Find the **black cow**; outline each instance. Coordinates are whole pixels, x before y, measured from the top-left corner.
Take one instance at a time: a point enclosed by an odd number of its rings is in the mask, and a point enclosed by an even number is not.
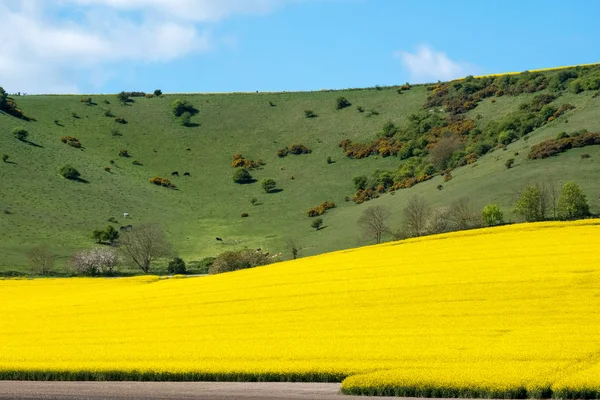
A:
[[[179,176],[178,171],[175,171],[171,173],[171,176]]]
[[[218,241],[222,241],[222,238],[218,237],[216,237],[217,242]]]
[[[184,176],[190,176],[192,175],[188,172],[186,172],[185,171]]]

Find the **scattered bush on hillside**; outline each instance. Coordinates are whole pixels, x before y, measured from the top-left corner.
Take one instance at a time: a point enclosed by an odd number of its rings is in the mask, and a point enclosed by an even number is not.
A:
[[[36,120],[25,115],[21,109],[19,109],[14,99],[8,96],[8,93],[0,86],[0,110],[14,117],[22,119],[26,121],[34,121]]]
[[[110,109],[108,109],[104,111],[104,116],[107,117],[111,117],[111,118],[115,117],[115,116]]]
[[[399,130],[397,126],[390,120],[390,121],[386,122],[382,129],[381,134],[381,136],[389,138],[393,137]]]
[[[265,192],[265,193],[269,193],[276,188],[276,183],[273,179],[267,178],[261,180],[261,186]]]
[[[76,112],[72,112],[71,114],[72,118],[77,119],[79,119],[80,118],[78,114]]]
[[[27,255],[30,265],[35,273],[42,275],[45,275],[50,273],[57,257],[46,245],[38,245],[30,250]]]
[[[60,141],[72,147],[76,148],[80,148],[83,146],[82,145],[79,140],[75,137],[69,136],[63,136],[65,137],[61,137]]]
[[[70,165],[65,165],[61,167],[59,171],[60,175],[67,179],[72,180],[79,180],[80,178],[80,174],[75,168]]]
[[[588,132],[580,134],[567,136],[560,139],[548,139],[532,146],[528,155],[528,159],[541,159],[553,156],[566,151],[572,148],[577,148],[595,145],[600,145],[600,133],[586,133]]]
[[[317,113],[316,115],[312,110],[304,110],[304,114],[306,118],[313,118],[317,117]]]
[[[2,154],[2,161],[5,163],[7,163],[9,159],[9,155],[7,154]]]
[[[336,207],[335,203],[326,201],[317,206],[316,206],[307,211],[307,216],[310,217],[314,217],[322,215],[328,210]]]
[[[326,159],[327,164],[331,164],[335,162],[333,161],[331,156],[328,156]]]
[[[94,230],[92,233],[92,237],[96,242],[98,244],[104,244],[102,243],[112,244],[119,239],[119,232],[112,225],[108,225],[106,229],[102,230]]]
[[[274,102],[270,101],[268,103],[271,107],[275,107],[276,105]]]
[[[154,94],[149,93],[144,96],[144,97],[148,99],[153,98],[154,96]]]
[[[15,128],[14,128],[12,132],[14,137],[20,141],[26,142],[28,135],[29,137],[29,133],[26,129],[19,127]]]
[[[323,224],[323,219],[321,218],[317,218],[311,222],[311,227],[315,229],[316,231],[320,230]]]
[[[438,184],[437,187],[438,190],[442,190],[443,189],[443,185],[442,184]]]
[[[262,159],[255,160],[248,159],[242,156],[242,154],[237,153],[233,155],[232,167],[236,168],[255,169],[259,168],[265,165]]]
[[[91,97],[84,97],[86,98],[82,98],[81,97],[80,102],[87,104],[85,105],[92,105],[94,104]]]
[[[448,136],[442,138],[431,147],[429,151],[431,161],[438,171],[446,169],[449,165],[448,165],[456,151],[465,147],[465,142],[456,136]]]
[[[122,124],[127,124],[127,121],[122,117],[118,116],[114,118],[115,122]]]
[[[590,215],[590,212],[586,197],[579,185],[573,181],[569,181],[562,186],[558,203],[558,214],[561,219],[573,219],[582,218]]]
[[[74,273],[78,275],[92,276],[103,275],[112,275],[120,262],[116,248],[106,247],[101,247],[99,248],[94,248],[77,252],[73,255],[69,261],[69,263]]]
[[[376,116],[380,114],[379,113],[376,109],[370,109],[366,115],[366,117]]]
[[[106,166],[102,169],[104,169],[104,171],[109,173],[111,172],[111,168],[108,166]]]
[[[135,160],[131,162],[133,163],[132,164],[137,166],[141,166],[144,164],[140,162],[141,161]]]
[[[185,112],[189,112],[192,115],[196,114],[198,111],[193,105],[186,100],[184,100],[176,99],[171,105],[171,109],[174,116],[178,117],[182,116]]]
[[[341,96],[336,99],[336,109],[339,110],[351,106],[351,104],[345,97]]]
[[[162,96],[163,93],[162,92],[160,89],[156,89],[155,91],[154,89],[153,95],[157,97]]]
[[[514,158],[510,158],[506,160],[505,165],[506,168],[509,169],[514,165],[515,161],[515,159]]]
[[[209,267],[209,274],[215,274],[251,268],[269,264],[273,261],[268,255],[259,251],[244,249],[245,250],[233,251],[227,251],[217,256]]]
[[[289,151],[287,147],[286,148],[278,149],[276,153],[278,157],[282,158],[288,155]]]
[[[110,105],[110,101],[106,99],[102,101],[104,102],[103,103],[108,105],[109,103]]]
[[[399,88],[402,90],[409,90],[411,89],[411,85],[407,82]]]
[[[580,158],[582,159],[586,159],[590,158],[590,154],[586,153],[582,153],[581,155],[580,153]]]
[[[179,257],[176,256],[169,261],[168,265],[167,270],[169,274],[185,274],[186,272],[186,265],[184,261],[184,260]]]
[[[123,105],[127,104],[130,100],[130,98],[129,94],[123,91],[116,95],[120,103]]]
[[[249,217],[249,213],[245,212],[242,212],[241,215],[242,218],[246,218]]]
[[[156,185],[168,188],[175,189],[176,189],[176,185],[175,185],[169,181],[171,180],[164,178],[158,177],[154,177],[150,179],[150,182]]]
[[[245,168],[241,168],[241,169],[236,170],[232,178],[235,183],[242,184],[250,183],[254,181],[254,180],[249,171]]]
[[[293,144],[289,146],[289,153],[296,155],[305,154],[309,154],[313,151],[302,144]]]
[[[357,106],[356,108],[359,113],[362,113],[366,110],[361,106]]]
[[[120,157],[124,157],[127,158],[132,156],[129,154],[127,149],[120,149],[119,154]]]
[[[192,126],[191,122],[191,118],[192,114],[190,112],[186,111],[187,112],[182,113],[179,120],[181,125],[185,127],[189,127]]]

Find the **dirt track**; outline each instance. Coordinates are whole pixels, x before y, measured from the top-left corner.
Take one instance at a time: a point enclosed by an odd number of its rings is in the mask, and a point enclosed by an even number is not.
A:
[[[317,399],[334,400],[367,399],[373,397],[353,396],[344,396],[339,393],[340,385],[335,383],[254,383],[232,382],[51,382],[29,381],[0,381],[0,399],[23,400],[124,400],[141,399],[162,400],[249,399]],[[392,397],[376,397],[376,399],[395,399]]]

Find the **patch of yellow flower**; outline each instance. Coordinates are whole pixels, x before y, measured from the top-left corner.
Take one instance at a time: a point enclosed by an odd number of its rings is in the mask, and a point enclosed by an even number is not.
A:
[[[564,66],[544,68],[539,69],[529,70],[529,72],[544,72],[553,71],[572,68],[578,67],[595,66],[600,64],[600,63],[588,63],[586,64],[582,64],[570,66]],[[511,75],[515,75],[523,72],[504,72],[506,73],[487,74],[485,75],[475,76],[475,78],[493,77],[498,76]]]
[[[215,276],[171,280],[148,277],[116,279],[95,278],[0,280],[0,379],[45,379],[302,380],[341,381],[344,392],[425,396],[474,396],[515,397],[552,395],[590,397],[600,395],[600,220],[523,224],[426,237],[343,251]]]

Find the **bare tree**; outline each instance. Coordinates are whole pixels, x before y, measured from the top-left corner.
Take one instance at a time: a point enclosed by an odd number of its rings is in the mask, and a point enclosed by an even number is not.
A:
[[[424,235],[426,233],[427,223],[430,213],[430,208],[426,200],[420,196],[414,196],[409,199],[408,205],[404,209],[404,233],[409,237],[416,237]]]
[[[119,249],[133,264],[141,269],[145,274],[149,273],[151,262],[159,258],[171,255],[171,245],[167,240],[164,232],[161,227],[153,223],[139,224],[134,228],[124,233],[119,243]]]
[[[49,273],[53,266],[56,259],[56,255],[51,252],[49,248],[45,245],[40,245],[35,247],[28,252],[28,257],[29,261],[35,272],[43,275]]]
[[[474,211],[469,199],[467,197],[463,197],[453,203],[450,208],[449,216],[455,230],[463,230],[476,228],[482,226],[482,219],[480,213]]]
[[[431,161],[438,170],[444,170],[447,166],[447,165],[455,151],[459,150],[464,146],[464,142],[456,136],[447,136],[442,138],[434,145],[432,147],[429,152]]]
[[[448,232],[452,231],[452,224],[450,214],[450,207],[446,206],[434,208],[427,222],[427,232],[432,234],[436,234]]]
[[[303,249],[300,246],[300,245],[296,239],[290,238],[287,241],[287,246],[291,253],[292,257],[294,260],[298,258],[299,251]]]
[[[384,206],[374,206],[364,210],[358,221],[359,227],[360,225],[363,230],[364,235],[374,239],[377,244],[381,243],[383,234],[389,231],[386,223],[392,213]]]

